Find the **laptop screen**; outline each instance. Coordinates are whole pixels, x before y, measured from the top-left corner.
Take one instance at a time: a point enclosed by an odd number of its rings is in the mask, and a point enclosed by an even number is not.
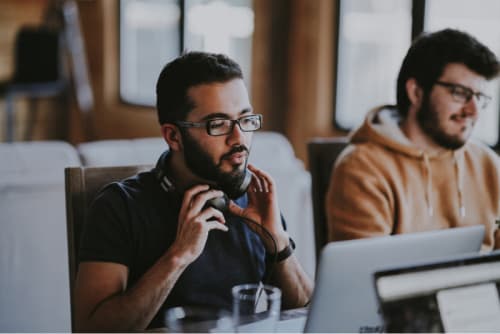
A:
[[[500,332],[500,302],[499,298],[500,278],[500,252],[487,255],[470,257],[463,259],[382,271],[375,273],[375,285],[377,296],[383,316],[386,332]]]
[[[322,251],[316,276],[316,282],[304,331],[308,333],[327,332],[379,332],[383,330],[383,322],[378,310],[377,300],[373,284],[373,274],[377,271],[393,266],[407,266],[411,264],[424,263],[467,253],[477,253],[482,243],[484,232],[484,226],[479,225],[475,226],[371,238],[332,242],[325,246]]]

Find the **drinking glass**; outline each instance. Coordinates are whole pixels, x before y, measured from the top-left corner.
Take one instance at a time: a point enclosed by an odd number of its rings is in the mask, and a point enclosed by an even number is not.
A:
[[[232,287],[233,303],[233,324],[235,332],[274,332],[280,315],[281,301],[281,290],[274,286],[259,284],[244,284]]]

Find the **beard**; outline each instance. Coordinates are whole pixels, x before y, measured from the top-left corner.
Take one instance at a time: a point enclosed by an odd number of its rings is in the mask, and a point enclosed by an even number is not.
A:
[[[454,150],[461,148],[465,144],[467,139],[464,139],[457,135],[450,135],[446,133],[438,116],[438,112],[435,107],[432,106],[430,102],[429,94],[425,92],[421,107],[417,114],[417,121],[424,133],[434,140],[433,141],[444,148]]]
[[[221,190],[231,199],[235,199],[243,195],[244,191],[240,188],[245,178],[245,172],[248,159],[249,149],[243,145],[233,146],[230,151],[221,156],[219,163],[214,163],[210,155],[185,131],[181,131],[184,149],[183,152],[187,167],[196,175],[208,181],[215,183],[215,188]],[[233,165],[231,172],[225,172],[221,170],[221,165],[224,159],[235,153],[247,151],[247,158],[243,165]]]

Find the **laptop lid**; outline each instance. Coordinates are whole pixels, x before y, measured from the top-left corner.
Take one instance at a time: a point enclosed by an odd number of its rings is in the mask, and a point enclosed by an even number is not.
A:
[[[413,266],[380,271],[374,274],[377,297],[383,314],[385,329],[389,332],[500,332],[500,305],[499,298],[500,276],[500,252],[496,252],[489,255],[479,255],[457,259]]]
[[[377,310],[377,302],[372,279],[373,272],[391,266],[403,265],[422,261],[435,260],[456,254],[479,252],[484,236],[484,226],[475,226],[390,236],[334,242],[327,244],[322,251],[316,276],[316,282],[305,328],[305,332],[378,332],[382,330],[382,319]]]

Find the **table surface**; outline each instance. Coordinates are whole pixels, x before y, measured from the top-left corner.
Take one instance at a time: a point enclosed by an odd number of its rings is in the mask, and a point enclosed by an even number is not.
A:
[[[303,333],[308,310],[307,308],[298,308],[296,309],[285,310],[280,313],[280,319],[277,324],[275,332],[299,333]],[[228,325],[227,323],[222,325],[222,328],[217,328],[221,325],[217,321],[214,320],[210,321],[202,321],[188,325],[184,330],[186,332],[232,332],[235,330],[231,327],[224,327]],[[265,321],[256,316],[255,319],[250,320],[247,327],[245,324],[244,332],[261,332],[266,329],[258,326]],[[170,333],[179,332],[179,330],[165,327],[148,330],[148,332]]]

